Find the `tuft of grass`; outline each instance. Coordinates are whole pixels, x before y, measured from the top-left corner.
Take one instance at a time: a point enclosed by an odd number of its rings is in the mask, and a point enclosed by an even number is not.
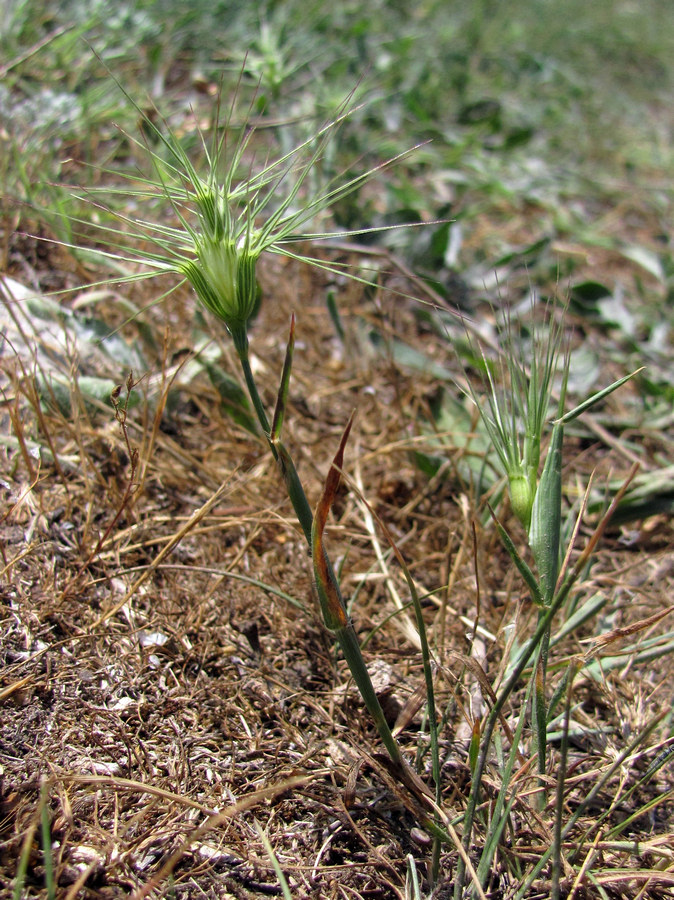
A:
[[[40,830],[41,843],[44,874],[44,886],[48,900],[56,900],[56,886],[53,861],[50,818],[48,809],[49,801],[49,792],[47,784],[43,783],[41,787],[39,800],[35,818],[27,830],[24,837],[20,857],[18,861],[12,896],[13,900],[22,900],[30,858],[33,851],[33,843],[38,827]]]
[[[440,765],[444,719],[431,700],[442,657],[428,624],[433,593],[420,595],[397,538],[386,537],[402,569],[411,599],[399,605],[414,612],[423,658],[426,721],[417,754],[420,768],[431,744],[432,789],[413,776],[381,708],[348,616],[351,603],[326,553],[325,532],[344,474],[347,426],[314,513],[286,442],[295,327],[294,321],[272,415],[247,348],[250,330],[260,302],[256,265],[265,252],[322,264],[305,253],[304,239],[337,238],[368,219],[372,229],[357,232],[365,243],[376,239],[398,209],[414,221],[437,217],[437,196],[446,198],[442,216],[458,220],[419,232],[397,231],[397,249],[417,255],[442,296],[453,297],[448,273],[461,276],[469,311],[477,293],[492,296],[502,273],[553,280],[568,242],[616,251],[600,220],[588,222],[583,167],[592,175],[602,159],[601,203],[613,203],[617,193],[607,173],[634,176],[645,161],[652,165],[659,143],[641,140],[633,117],[617,112],[623,96],[650,81],[645,53],[657,58],[657,36],[649,33],[648,17],[620,8],[607,20],[602,5],[579,5],[571,28],[532,0],[512,14],[486,1],[452,13],[445,4],[429,2],[413,16],[384,2],[326,12],[317,5],[264,8],[254,23],[249,10],[232,11],[231,33],[252,52],[225,68],[223,96],[238,86],[259,129],[236,124],[233,109],[212,127],[186,136],[180,113],[167,122],[128,102],[120,133],[86,149],[81,132],[96,134],[97,97],[82,90],[75,37],[85,33],[103,61],[127,85],[137,81],[130,36],[146,49],[154,96],[161,96],[167,74],[181,54],[199,33],[207,74],[223,68],[207,49],[219,44],[212,12],[196,3],[192,18],[172,3],[172,25],[161,34],[149,5],[119,9],[106,28],[77,14],[77,29],[43,38],[29,17],[30,3],[15,4],[12,27],[4,36],[10,99],[27,86],[30,55],[6,44],[10,40],[29,42],[54,71],[71,71],[67,97],[82,98],[82,115],[35,133],[13,131],[4,166],[7,196],[45,209],[46,220],[62,244],[75,245],[78,230],[98,234],[102,259],[131,281],[159,274],[191,284],[205,313],[222,319],[234,340],[248,397],[225,370],[226,353],[208,350],[212,325],[194,316],[197,356],[181,371],[206,374],[230,417],[264,439],[275,458],[313,556],[317,587],[329,629],[342,646],[405,789],[412,813],[434,834],[428,880],[459,857],[459,885],[480,897],[495,874],[507,868],[524,898],[544,871],[551,872],[553,897],[563,892],[564,871],[579,878],[594,862],[591,849],[605,822],[592,808],[611,777],[645,751],[650,726],[641,730],[579,803],[563,767],[574,732],[574,699],[580,674],[599,681],[626,658],[603,649],[627,636],[616,629],[577,661],[553,657],[556,637],[580,634],[606,602],[597,592],[585,599],[593,552],[608,526],[606,497],[578,489],[576,522],[562,516],[570,431],[578,415],[596,407],[623,378],[564,413],[564,386],[580,374],[563,350],[561,317],[522,343],[508,320],[498,365],[472,347],[487,381],[473,393],[482,416],[476,439],[471,423],[444,402],[445,421],[460,422],[469,465],[460,478],[494,483],[483,441],[489,439],[508,481],[512,507],[524,531],[526,550],[499,512],[496,525],[512,569],[504,578],[522,580],[534,613],[505,649],[494,682],[474,659],[489,707],[472,718],[467,797],[450,785],[462,815],[449,822],[442,804],[450,789]],[[613,285],[583,282],[568,257],[560,272],[575,281],[571,299],[585,326],[598,328],[623,372],[626,353],[642,362],[640,334],[647,331],[657,374],[639,380],[659,421],[671,424],[668,345],[649,301],[635,317]],[[37,196],[35,170],[51,181],[71,179],[57,151],[76,143],[93,163],[108,147],[115,172],[126,163],[122,187],[74,192],[94,204],[91,224],[57,193]],[[670,508],[672,476],[665,459],[657,472],[610,485],[626,516]],[[60,396],[53,376],[41,394],[64,417],[93,416],[111,383],[70,382],[65,372]],[[437,138],[376,192],[367,193],[367,181],[381,171],[373,145],[400,159],[402,134]],[[672,279],[667,249],[622,246],[619,255],[666,291]],[[376,104],[341,108],[329,99],[374,59],[379,88]],[[515,859],[521,821],[552,823],[550,845],[536,865]],[[607,59],[601,84],[583,76],[597,48],[604,52],[616,36],[621,69],[641,73],[615,92],[615,71]],[[625,650],[633,664],[671,652],[671,636],[641,639],[656,620],[643,619]],[[323,104],[323,123],[295,142],[281,129],[276,157],[268,150],[275,114],[305,127]],[[39,472],[17,407],[10,414],[32,484]],[[507,230],[527,206],[536,210],[538,235]],[[417,350],[416,370],[449,382],[452,373]],[[343,167],[333,139],[338,130],[347,156],[363,156],[362,174]],[[425,891],[420,866],[410,857],[407,891],[416,898]],[[502,221],[481,245],[475,237],[485,217]],[[411,350],[398,338],[390,358],[405,368]],[[52,312],[70,336],[82,319]],[[631,801],[631,787],[618,791],[608,813]],[[553,798],[547,774],[559,762],[560,774]],[[149,176],[134,171],[137,155],[149,161]],[[17,226],[12,204],[6,207],[6,232]],[[92,180],[107,179],[106,166],[89,170]],[[140,115],[145,138],[129,138]],[[623,830],[614,824],[606,834],[616,843]],[[620,150],[613,144],[618,131],[629,138]],[[552,133],[558,155],[543,152]],[[9,185],[9,173],[19,161],[17,185]],[[587,537],[586,508],[596,517]],[[159,392],[158,408],[169,398],[169,387]],[[564,189],[560,191],[558,166],[565,166]],[[583,814],[595,818],[596,829],[581,822]],[[654,297],[646,283],[639,300]],[[338,224],[321,231],[330,214]],[[653,808],[641,801],[635,815]]]
[[[483,352],[487,401],[482,401],[471,386],[472,397],[508,480],[512,510],[525,528],[535,570],[519,552],[510,533],[493,515],[506,551],[528,588],[532,602],[538,609],[537,625],[488,716],[472,768],[472,783],[464,820],[463,845],[467,852],[471,845],[474,819],[481,792],[482,780],[499,712],[530,660],[531,664],[527,693],[534,736],[534,750],[539,778],[539,791],[536,802],[540,810],[547,804],[548,730],[557,704],[548,697],[548,661],[554,617],[562,610],[607,525],[612,509],[605,515],[575,565],[569,565],[581,516],[570,534],[568,546],[563,545],[562,479],[565,425],[579,417],[637,374],[628,375],[595,393],[566,413],[564,409],[569,371],[569,353],[560,372],[558,368],[563,328],[550,314],[546,323],[535,327],[524,358],[521,342],[516,341],[511,320],[506,317],[505,334],[501,342],[505,370],[497,383]],[[516,794],[506,800],[520,737],[516,732],[503,776],[495,819],[490,825],[477,874],[483,887]],[[563,790],[557,789],[557,816],[554,870],[558,884],[560,867]],[[568,699],[577,668],[572,662],[566,670],[562,683]],[[465,869],[460,861],[454,895],[459,900],[465,881]],[[551,417],[554,387],[561,374],[556,417]],[[518,731],[521,735],[524,707],[519,718]],[[542,448],[547,444],[540,472]],[[629,481],[617,493],[624,495]],[[562,745],[564,757],[566,737]]]

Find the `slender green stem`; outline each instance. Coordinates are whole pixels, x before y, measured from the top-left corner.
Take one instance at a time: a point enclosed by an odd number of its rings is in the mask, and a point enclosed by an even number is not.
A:
[[[346,626],[338,629],[333,632],[342,650],[367,709],[372,717],[382,740],[393,762],[400,766],[406,765],[399,746],[392,733],[372,684],[353,625],[349,622]]]
[[[567,686],[562,737],[556,794],[553,840],[552,868],[551,881],[551,900],[560,900],[561,896],[560,888],[562,845],[562,826],[564,806],[564,794],[566,779],[569,739],[569,728],[573,681],[581,665],[577,661],[571,663],[568,670],[569,676],[567,682]]]
[[[365,704],[373,720],[382,741],[402,777],[411,782],[409,767],[389,726],[371,681],[356,634],[351,623],[347,619],[337,577],[327,553],[323,550],[326,567],[326,579],[339,601],[338,605],[343,612],[344,623],[337,626],[326,619],[326,624],[332,632],[342,651]],[[230,329],[249,393],[261,426],[286,483],[288,494],[310,548],[312,544],[313,515],[290,453],[277,435],[272,439],[269,421],[260,397],[252,370],[250,366],[247,336],[244,331]],[[439,826],[434,833],[448,839]],[[319,594],[324,586],[317,584]]]
[[[270,434],[270,427],[267,415],[261,400],[250,364],[248,349],[248,340],[245,331],[242,337],[237,331],[231,331],[235,346],[241,365],[248,391],[252,401],[261,427],[267,439]],[[276,457],[276,454],[272,447],[272,451]]]
[[[257,415],[258,420],[274,457],[278,464],[286,486],[288,494],[308,544],[311,545],[311,533],[313,514],[300,480],[292,458],[281,441],[272,439],[269,420],[263,405],[250,364],[248,349],[248,340],[247,335],[232,331],[235,347],[237,351],[248,391]]]
[[[550,628],[551,622],[568,595],[573,579],[569,578],[558,592],[549,606],[539,620],[536,630],[520,657],[508,680],[500,692],[487,718],[482,737],[481,745],[464,816],[463,843],[464,850],[469,851],[475,814],[478,805],[482,778],[485,770],[493,733],[503,706],[515,688],[529,660],[541,643],[545,634]],[[465,878],[465,864],[462,857],[458,859],[454,896],[456,900],[461,900]]]
[[[45,884],[47,891],[47,896],[48,900],[54,900],[56,895],[55,886],[54,870],[52,854],[53,848],[52,849],[51,831],[48,804],[48,791],[46,782],[42,782],[40,798],[43,861],[45,876]]]
[[[545,781],[547,754],[547,703],[546,699],[547,667],[551,625],[550,623],[543,635],[537,656],[533,675],[535,684],[533,708],[533,717],[536,739],[537,765],[539,776],[539,785],[538,804],[540,809],[544,808],[546,800],[546,792]]]

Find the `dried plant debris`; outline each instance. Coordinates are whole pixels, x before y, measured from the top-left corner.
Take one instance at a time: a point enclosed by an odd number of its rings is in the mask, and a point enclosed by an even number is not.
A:
[[[225,42],[210,3],[158,21],[152,2],[93,23],[90,9],[49,2],[10,4],[0,43],[0,542],[0,898],[248,898],[570,900],[655,900],[674,895],[673,599],[674,595],[671,186],[669,52],[654,0],[640,5],[582,4],[567,18],[535,1],[506,10],[427,4],[411,16],[404,4],[372,4],[354,20],[321,4],[230,4]],[[367,63],[376,81],[352,84]]]
[[[47,870],[57,897],[255,897],[283,895],[276,862],[293,897],[405,897],[410,856],[423,876],[432,841],[384,764],[378,738],[320,620],[309,557],[258,436],[231,419],[204,373],[176,373],[152,399],[131,379],[110,403],[88,408],[74,379],[69,408],[42,402],[34,381],[50,353],[43,331],[3,355],[5,442],[3,446],[0,731],[0,894],[10,897],[19,862],[25,861],[24,896],[48,896]],[[437,442],[415,419],[432,390],[433,378],[391,363],[384,355],[334,354],[320,306],[302,305],[301,334],[288,401],[288,439],[302,446],[300,461],[317,498],[353,404],[360,408],[351,439],[358,462],[357,482],[411,564],[435,654],[443,801],[450,817],[461,814],[470,783],[468,723],[488,709],[490,692],[517,653],[519,631],[531,614],[522,586],[468,482],[454,466],[435,479],[431,492],[413,453],[437,450]],[[596,596],[599,619],[551,638],[550,677],[556,679],[555,661],[578,656],[589,663],[574,682],[569,722],[549,729],[551,766],[563,733],[568,743],[565,808],[575,810],[601,779],[601,786],[563,840],[569,867],[561,875],[564,894],[613,897],[663,897],[674,885],[670,743],[672,623],[665,614],[674,593],[670,522],[656,514],[625,542],[625,529],[608,534],[576,605]],[[428,779],[421,662],[404,610],[405,582],[354,489],[347,484],[337,491],[326,533],[353,594],[350,608],[380,700],[404,751]],[[553,833],[553,809],[532,806],[531,746],[524,743],[510,820],[495,856],[487,897],[515,897],[520,883],[512,872],[531,868]],[[278,306],[261,309],[254,365],[263,390],[272,393],[284,350],[269,337],[285,328]],[[382,291],[377,303],[408,322],[405,334],[427,354],[434,348],[418,330],[412,305]],[[340,314],[350,332],[369,320],[371,300],[351,292]],[[443,846],[434,897],[450,896],[459,850]],[[548,896],[550,872],[544,868],[525,896]],[[493,760],[485,776],[485,800],[498,790],[498,762]],[[307,299],[323,289],[323,275],[303,276]],[[168,360],[181,346],[173,331],[162,352]],[[578,455],[580,477],[590,464],[587,450]],[[286,264],[282,278],[298,283]],[[485,840],[480,818],[474,840]],[[49,837],[47,869],[43,820]],[[503,720],[514,729],[511,709]]]

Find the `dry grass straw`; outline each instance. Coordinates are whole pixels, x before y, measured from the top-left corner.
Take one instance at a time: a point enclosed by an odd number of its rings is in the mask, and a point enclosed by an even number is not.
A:
[[[3,691],[3,759],[3,885],[12,884],[14,854],[36,814],[40,772],[52,780],[50,815],[55,877],[65,896],[77,887],[107,896],[168,888],[158,875],[171,860],[173,892],[229,890],[234,896],[259,896],[279,886],[253,820],[261,822],[294,896],[403,896],[407,854],[420,858],[411,820],[376,758],[376,740],[344,686],[348,675],[325,642],[311,595],[309,566],[296,527],[291,524],[276,473],[253,438],[218,418],[216,397],[178,381],[180,422],[165,413],[132,515],[120,519],[84,572],[80,567],[118,509],[129,466],[119,458],[108,480],[99,476],[123,442],[112,410],[72,424],[51,412],[41,413],[68,477],[64,486],[57,467],[43,462],[39,482],[31,482],[19,462],[10,478],[4,522]],[[414,545],[414,578],[427,597],[425,614],[445,680],[438,683],[445,808],[460,812],[468,774],[456,732],[472,712],[467,700],[471,678],[456,663],[470,649],[461,620],[475,622],[475,570],[469,521],[449,482],[427,497],[398,437],[413,421],[407,413],[432,386],[373,362],[355,367],[337,352],[326,368],[324,313],[307,302],[302,318],[303,350],[295,357],[296,389],[289,394],[292,420],[305,448],[300,465],[316,475],[314,499],[352,400],[336,388],[344,380],[374,389],[360,399],[358,481],[408,557]],[[372,566],[373,535],[356,494],[341,493],[330,530],[332,546],[349,546],[344,573],[361,586],[351,611],[362,634],[371,634],[366,655],[389,665],[382,696],[406,724],[398,737],[415,755],[420,719],[405,708],[421,684],[416,646],[401,634],[396,600],[407,590],[398,570],[385,560],[380,579],[362,579]],[[624,817],[619,799],[652,752],[637,748],[623,759],[622,733],[638,733],[666,703],[666,662],[659,685],[647,667],[635,667],[627,677],[575,683],[588,733],[601,726],[603,742],[570,745],[566,803],[588,795],[600,776],[609,774],[597,799],[614,824]],[[668,885],[671,845],[667,832],[637,831],[642,869],[625,870],[635,845],[590,830],[598,812],[591,803],[563,847],[569,854],[585,831],[586,848],[563,878],[571,894],[593,880],[620,896],[658,896]],[[657,553],[635,554],[615,547],[600,555],[592,577],[620,603],[627,579],[637,586],[642,619],[655,615],[673,575],[662,555],[655,583]],[[506,562],[493,533],[477,531],[482,626],[494,636],[514,617],[526,618],[515,583],[502,581]],[[533,867],[551,839],[549,811],[532,816],[530,767],[516,777],[519,864]],[[256,366],[271,393],[283,352],[270,337],[281,315],[270,305],[261,312]],[[26,442],[41,438],[27,393],[14,381]],[[238,570],[303,603],[305,614],[276,596],[226,576],[234,563]],[[287,290],[314,297],[321,284],[298,269],[284,267]],[[489,638],[482,664],[492,681],[502,656]],[[440,878],[451,880],[456,854],[450,850],[441,859]],[[42,874],[39,852],[29,863],[29,882],[39,888]],[[672,805],[666,797],[647,814],[663,824]],[[364,750],[376,768],[348,777]],[[642,787],[641,803],[654,792],[664,770]],[[217,481],[229,483],[229,493],[211,503]],[[215,809],[238,811],[213,828]],[[138,590],[127,597],[141,566],[148,575]],[[156,313],[157,323],[180,312],[179,304]],[[350,315],[370,315],[367,302],[358,300]],[[126,427],[137,437],[137,410]],[[293,787],[265,800],[264,791]],[[503,845],[494,866],[511,852]]]
[[[20,847],[37,820],[42,775],[51,787],[48,811],[55,882],[65,896],[254,896],[280,891],[268,847],[295,897],[404,897],[410,854],[423,872],[431,851],[410,802],[378,753],[379,741],[320,622],[303,536],[292,521],[276,469],[261,443],[222,414],[216,392],[206,380],[183,380],[182,356],[192,310],[181,294],[146,315],[161,351],[154,365],[167,376],[120,424],[112,409],[88,408],[74,388],[70,416],[39,404],[33,386],[37,347],[3,355],[6,444],[2,523],[3,552],[0,888],[11,889]],[[457,478],[439,479],[431,492],[410,460],[409,449],[423,443],[417,419],[435,388],[432,378],[406,375],[384,358],[362,352],[363,323],[403,334],[446,365],[446,345],[418,332],[411,305],[383,289],[372,298],[354,286],[345,290],[341,307],[351,348],[329,337],[321,303],[327,276],[277,257],[259,275],[278,303],[262,305],[250,362],[267,409],[274,406],[289,305],[301,310],[301,343],[288,396],[288,440],[314,506],[352,407],[357,401],[357,464],[344,460],[359,490],[338,489],[325,530],[346,585],[358,587],[347,599],[368,660],[385,672],[376,692],[400,744],[425,779],[431,774],[420,657],[406,602],[410,589],[375,523],[378,516],[409,565],[435,655],[442,801],[452,832],[463,812],[470,783],[468,741],[506,675],[505,656],[532,628],[531,609],[494,528],[480,525],[471,495]],[[667,739],[670,722],[646,736],[669,712],[670,661],[638,663],[633,651],[620,669],[574,681],[564,805],[581,812],[562,836],[564,867],[559,876],[566,897],[602,889],[620,897],[661,897],[672,881],[671,810],[664,766],[629,795]],[[657,519],[645,530],[642,549],[623,548],[614,534],[586,578],[586,588],[608,594],[611,620],[601,626],[617,642],[663,633],[662,610],[672,592],[671,523]],[[550,895],[549,874],[535,867],[552,842],[555,809],[535,807],[536,771],[527,745],[511,777],[510,814],[485,893]],[[475,847],[488,839],[489,812],[499,793],[501,770],[498,755],[486,768]],[[449,891],[461,853],[460,834],[439,855],[437,889]],[[30,838],[26,885],[38,896],[45,882],[43,860]],[[572,634],[554,648],[563,665],[587,650]],[[524,696],[519,689],[504,714],[504,738],[515,731]],[[603,450],[574,464],[581,482]],[[153,298],[145,285],[130,286],[137,307]],[[628,836],[614,830],[636,813]],[[138,449],[137,473],[133,478],[129,447]],[[462,859],[470,874],[472,846]],[[79,360],[62,362],[77,374]],[[629,632],[637,618],[645,630]]]

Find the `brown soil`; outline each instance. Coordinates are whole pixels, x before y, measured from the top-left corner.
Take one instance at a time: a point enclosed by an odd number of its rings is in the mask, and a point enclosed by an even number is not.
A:
[[[124,386],[117,411],[78,404],[66,416],[36,399],[34,335],[24,349],[3,348],[0,646],[0,897],[10,897],[19,858],[27,861],[25,896],[46,896],[39,813],[46,809],[57,898],[253,898],[282,893],[261,836],[265,834],[295,898],[403,898],[410,854],[424,877],[432,843],[415,818],[410,800],[388,775],[378,738],[318,613],[307,549],[264,441],[232,422],[206,377],[186,378],[193,300],[178,292],[145,315],[160,348],[151,372],[133,371],[138,405],[124,409]],[[347,338],[339,342],[324,307],[326,276],[274,258],[263,270],[265,301],[251,337],[254,366],[267,407],[273,407],[291,310],[297,315],[297,344],[285,436],[314,505],[351,410],[358,411],[344,462],[349,482],[340,488],[327,539],[348,596],[353,595],[352,615],[391,723],[402,716],[401,743],[427,781],[431,772],[422,711],[414,701],[424,682],[408,609],[394,617],[396,592],[405,605],[409,591],[380,529],[371,532],[359,491],[389,528],[425,597],[427,627],[436,658],[444,807],[451,820],[463,813],[469,785],[467,746],[472,722],[489,706],[476,667],[495,685],[507,662],[509,637],[524,642],[536,615],[493,527],[455,464],[462,454],[448,443],[444,473],[430,481],[415,465],[410,450],[430,449],[419,423],[439,390],[433,374],[403,369],[367,339],[371,327],[388,339],[397,336],[463,377],[445,342],[420,329],[412,303],[389,289],[415,290],[396,274],[375,294],[347,281],[335,287]],[[577,677],[564,816],[648,723],[659,722],[608,779],[598,799],[564,840],[581,854],[563,875],[564,896],[587,897],[665,897],[674,890],[671,762],[630,794],[671,733],[672,657],[637,662],[633,651],[602,678]],[[571,658],[613,655],[673,628],[670,619],[654,619],[674,598],[672,522],[658,514],[608,531],[582,584],[582,598],[601,592],[608,600],[600,614],[550,652],[553,687]],[[527,730],[509,828],[503,835],[487,897],[512,897],[518,865],[525,873],[551,841],[559,743],[550,749],[550,804],[536,808]],[[571,501],[594,468],[617,479],[626,475],[631,462],[618,433],[586,427],[571,434],[566,479]],[[459,851],[443,847],[436,897],[450,897]],[[655,469],[673,443],[669,433],[644,435],[646,465]],[[239,377],[227,335],[209,323],[234,377]],[[527,896],[550,896],[547,869]],[[586,544],[597,515],[582,526],[577,546]],[[633,822],[613,838],[609,830],[640,809]],[[497,762],[488,771],[487,796],[498,783]],[[106,374],[121,383],[130,373],[112,365]],[[132,296],[138,307],[153,297],[137,286]],[[74,374],[88,361],[60,359]],[[506,712],[514,728],[519,693]],[[522,535],[500,507],[521,547]],[[485,631],[470,640],[475,619]],[[585,860],[594,880],[579,872]],[[611,644],[592,641],[610,632]]]

